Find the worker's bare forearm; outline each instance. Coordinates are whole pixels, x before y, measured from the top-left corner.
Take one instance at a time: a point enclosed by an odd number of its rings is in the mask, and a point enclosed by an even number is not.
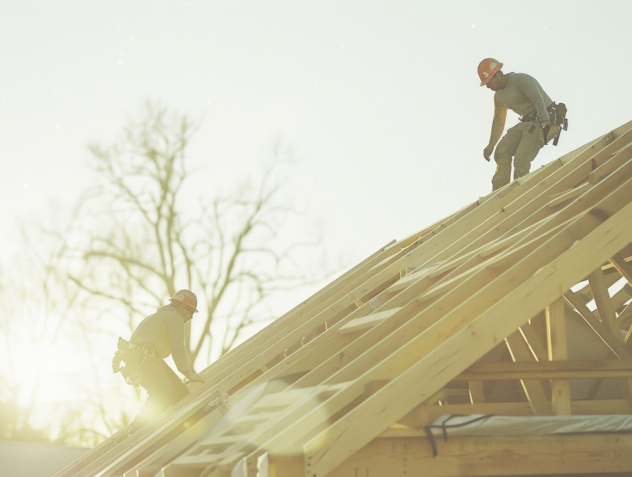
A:
[[[507,110],[504,108],[497,107],[494,112],[489,143],[488,145],[493,147],[497,144],[501,137],[504,130],[506,119]]]
[[[503,126],[501,126],[493,125],[488,145],[492,147],[494,147],[499,141],[502,135],[503,130]]]
[[[494,115],[492,123],[490,139],[488,144],[484,150],[484,158],[489,161],[494,148],[500,139],[504,130],[505,123],[506,117],[506,109],[502,108],[495,108]]]

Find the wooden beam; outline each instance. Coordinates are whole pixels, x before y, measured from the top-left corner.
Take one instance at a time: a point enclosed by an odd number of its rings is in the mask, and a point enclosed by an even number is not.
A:
[[[632,146],[627,146],[614,154],[612,159],[601,165],[595,170],[590,173],[588,178],[590,184],[596,184],[603,179],[614,172],[624,164],[632,155]]]
[[[610,260],[613,265],[619,272],[628,282],[628,283],[632,284],[632,265],[625,260],[620,254],[615,254]]]
[[[582,194],[586,192],[591,186],[589,183],[583,183],[576,187],[559,193],[554,194],[550,197],[550,201],[548,204],[549,207],[554,207],[561,204]]]
[[[632,360],[580,360],[537,362],[513,362],[479,363],[472,366],[456,377],[453,381],[470,381],[474,380],[487,381],[526,379],[534,380],[565,379],[622,378],[632,377]]]
[[[588,280],[591,287],[601,322],[617,337],[619,336],[619,328],[616,317],[614,308],[613,308],[603,272],[599,267],[588,276]]]
[[[301,476],[303,472],[304,462],[302,457],[284,457],[268,456],[268,468],[259,473],[260,476],[279,477],[289,476],[294,477]]]
[[[422,404],[402,418],[397,422],[410,427],[419,429],[431,424],[443,415],[458,414],[462,415],[475,414],[490,414],[510,416],[532,416],[533,412],[528,402],[507,402],[503,403],[452,404],[442,405],[434,405]],[[573,415],[605,415],[628,414],[630,409],[626,400],[622,399],[612,400],[593,400],[571,401],[571,410]]]
[[[530,323],[524,325],[520,327],[520,331],[534,356],[540,363],[548,360],[548,352],[546,340],[546,326],[545,309],[543,309],[541,313],[530,319]]]
[[[447,442],[438,436],[434,441],[437,453],[433,455],[433,448],[428,438],[380,438],[373,441],[328,474],[327,477],[340,477],[374,475],[382,476],[405,477],[413,475],[426,475],[434,477],[473,477],[533,475],[559,475],[614,472],[632,472],[632,434],[584,434],[580,435],[554,435],[519,437],[448,437]],[[294,477],[298,474],[276,473],[276,477]]]
[[[345,323],[340,329],[340,333],[344,334],[368,329],[385,320],[397,312],[402,307],[397,307],[389,309],[381,310],[362,317],[356,318]]]
[[[568,356],[567,347],[567,339],[564,303],[563,299],[558,299],[546,307],[546,320],[547,338],[548,358],[550,362],[561,360],[567,360]],[[554,379],[551,383],[551,398],[553,410],[556,415],[570,415],[571,411],[570,400],[570,390],[568,380]]]

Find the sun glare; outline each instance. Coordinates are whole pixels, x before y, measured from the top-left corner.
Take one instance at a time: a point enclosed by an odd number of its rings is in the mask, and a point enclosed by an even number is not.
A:
[[[55,406],[64,401],[72,400],[73,396],[72,387],[68,381],[68,366],[72,361],[71,356],[61,350],[62,346],[46,345],[37,345],[25,342],[20,345],[21,359],[14,361],[14,375],[16,379],[19,391],[17,398],[17,404],[21,407],[32,411],[33,418],[42,421],[34,424],[44,424],[48,421],[47,415]]]

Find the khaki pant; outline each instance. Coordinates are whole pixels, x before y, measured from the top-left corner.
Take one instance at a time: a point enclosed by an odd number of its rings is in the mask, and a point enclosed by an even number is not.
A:
[[[529,173],[531,163],[545,143],[542,128],[535,122],[521,122],[509,129],[505,135],[498,144],[495,151],[494,159],[497,164],[496,172],[492,179],[493,191],[499,188],[510,183],[512,159],[514,164],[514,180]]]
[[[142,365],[142,376],[140,380],[140,384],[148,393],[148,397],[141,412],[135,421],[135,425],[143,425],[157,416],[169,407],[177,402],[189,394],[189,392],[187,388],[173,370],[161,359],[157,357],[145,359]]]

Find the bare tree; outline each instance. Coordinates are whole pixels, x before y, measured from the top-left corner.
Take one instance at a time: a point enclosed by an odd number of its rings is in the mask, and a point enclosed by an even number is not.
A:
[[[222,197],[203,195],[195,205],[183,192],[191,179],[186,152],[198,125],[186,116],[170,113],[166,108],[148,103],[142,121],[128,124],[121,140],[107,147],[94,145],[90,148],[101,185],[90,191],[83,200],[84,219],[81,229],[74,232],[78,240],[73,248],[75,266],[70,274],[71,280],[101,306],[109,303],[108,313],[126,317],[128,327],[132,328],[148,308],[159,305],[180,288],[189,288],[198,294],[201,319],[194,320],[194,328],[187,331],[187,342],[192,363],[206,350],[208,360],[229,350],[251,326],[275,318],[268,301],[277,292],[306,284],[310,280],[293,262],[296,248],[303,245],[279,236],[280,226],[293,214],[292,208],[279,203],[278,197],[283,181],[280,171],[289,158],[279,146],[273,152],[274,159],[258,180],[256,187],[244,185],[232,196]]]
[[[4,351],[0,369],[0,437],[4,439],[92,444],[103,438],[95,429],[82,429],[81,416],[84,408],[59,397],[65,392],[87,382],[93,384],[95,375],[84,371],[71,354],[78,346],[73,333],[84,308],[80,302],[77,288],[68,283],[65,257],[68,243],[62,230],[52,234],[22,226],[22,248],[11,263],[11,276],[2,276],[3,285],[0,289],[0,337]],[[55,421],[63,421],[65,426],[57,426]]]
[[[90,145],[97,184],[87,190],[67,217],[47,214],[48,222],[36,227],[23,225],[23,248],[8,275],[0,272],[0,338],[6,357],[0,365],[0,438],[51,439],[66,443],[94,445],[127,422],[136,404],[112,397],[130,391],[120,378],[108,382],[109,365],[118,335],[128,334],[147,313],[161,305],[179,288],[189,288],[198,294],[200,314],[187,329],[187,343],[192,363],[203,356],[206,362],[226,352],[255,325],[274,319],[278,311],[272,301],[295,289],[324,279],[301,269],[298,251],[304,246],[315,253],[314,243],[300,243],[285,227],[297,214],[282,201],[283,172],[291,156],[277,144],[268,167],[227,196],[208,192],[208,187],[201,187],[197,198],[191,197],[189,184],[204,174],[191,174],[187,152],[198,125],[188,118],[154,104],[148,104],[139,122],[130,122],[117,142],[108,146]],[[49,425],[39,428],[30,419],[39,405],[36,398],[52,380],[58,394],[70,391],[73,401],[49,403]],[[29,376],[19,375],[19,362],[35,362]]]

